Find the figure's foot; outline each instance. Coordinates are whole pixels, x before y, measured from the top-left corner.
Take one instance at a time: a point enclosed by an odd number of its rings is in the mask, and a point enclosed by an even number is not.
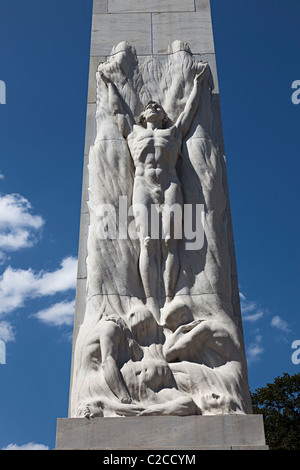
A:
[[[80,406],[79,405],[78,411],[78,415],[79,417],[83,417],[89,419],[94,417],[93,413],[89,405],[88,404],[84,404]]]
[[[88,419],[93,418],[97,416],[103,416],[103,410],[102,403],[98,402],[93,403],[84,403],[78,407],[78,417],[83,417]]]
[[[132,401],[130,397],[128,396],[129,397],[125,397],[120,400],[122,402],[120,403],[126,404],[130,404]]]
[[[88,419],[93,418],[94,416],[94,415],[89,407],[90,406],[86,406],[83,411],[83,416]]]

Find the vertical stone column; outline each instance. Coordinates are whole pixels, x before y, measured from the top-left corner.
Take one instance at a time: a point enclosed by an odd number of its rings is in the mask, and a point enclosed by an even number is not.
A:
[[[96,136],[96,73],[99,63],[106,61],[113,47],[121,41],[126,40],[137,49],[138,56],[141,61],[149,55],[163,56],[167,54],[168,45],[178,39],[189,44],[193,54],[209,64],[213,75],[214,87],[212,91],[212,104],[214,111],[214,137],[224,152],[219,105],[219,92],[210,7],[210,0],[148,0],[141,2],[130,0],[94,0],[91,33],[90,62],[86,122],[86,131],[84,157],[80,233],[76,298],[73,344],[74,349],[79,328],[84,319],[85,307],[87,239],[88,234],[89,216],[87,203],[88,199],[88,173],[87,169],[90,146],[94,143]],[[237,319],[239,316],[239,307],[238,286],[235,278],[235,290],[234,294]],[[232,240],[232,262],[233,270],[232,275],[236,277],[234,246]]]
[[[96,73],[99,63],[107,61],[113,47],[121,41],[127,41],[136,49],[140,62],[150,56],[161,58],[168,54],[168,45],[177,40],[188,43],[194,56],[210,65],[213,81],[213,87],[211,97],[213,140],[217,143],[221,156],[223,187],[227,201],[226,208],[230,264],[231,292],[227,293],[231,300],[234,322],[242,332],[238,285],[227,181],[224,149],[221,120],[217,71],[209,0],[144,0],[140,2],[133,0],[94,0],[91,33],[90,62],[83,177],[79,249],[78,258],[78,268],[71,375],[71,390],[72,386],[76,340],[85,316],[87,272],[86,264],[89,221],[88,200],[88,170],[89,150],[96,138]],[[124,424],[124,418],[96,418],[90,422],[84,418],[71,418],[71,411],[68,418],[58,420],[57,449],[119,448],[130,449],[136,448],[132,439],[138,440],[138,448],[150,449],[193,448],[211,449],[216,448],[228,449],[239,448],[265,448],[262,420],[252,415],[194,416],[164,418],[159,416],[129,418],[131,426],[131,433],[121,431],[120,423]],[[187,431],[192,426],[194,430],[192,442]],[[110,442],[114,437],[115,443]],[[118,429],[122,435],[118,436]],[[241,346],[244,349],[243,340]]]

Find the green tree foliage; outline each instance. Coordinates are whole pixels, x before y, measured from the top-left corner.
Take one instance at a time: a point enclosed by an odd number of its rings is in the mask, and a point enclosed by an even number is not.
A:
[[[266,442],[269,446],[270,450],[300,450],[300,373],[291,376],[287,373],[284,373],[283,376],[275,378],[274,383],[268,384],[265,387],[256,389],[251,395],[253,408],[253,412],[259,414],[263,414],[265,428]]]

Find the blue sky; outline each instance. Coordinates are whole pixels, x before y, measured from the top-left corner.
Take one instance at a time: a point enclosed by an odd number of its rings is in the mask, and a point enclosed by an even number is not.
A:
[[[89,55],[92,0],[1,0],[0,31],[0,78],[6,85],[6,104],[0,106],[0,336],[6,347],[6,364],[0,365],[0,448],[54,448],[55,442],[56,418],[67,416],[79,226]],[[300,4],[299,0],[211,0],[228,174],[250,387],[253,391],[285,372],[292,374],[299,372],[299,365],[292,362],[292,342],[299,339],[299,163],[300,143],[299,138],[300,106],[292,103],[292,83],[300,78],[299,54],[300,40],[299,20]]]

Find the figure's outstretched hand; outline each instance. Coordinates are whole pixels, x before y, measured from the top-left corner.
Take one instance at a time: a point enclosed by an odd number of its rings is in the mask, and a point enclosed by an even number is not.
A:
[[[114,409],[115,413],[120,416],[132,416],[139,415],[144,409],[144,407],[136,405],[137,404],[132,403],[130,404],[120,404],[115,406],[114,405],[112,409]]]
[[[111,84],[111,82],[110,78],[101,71],[100,72],[100,76],[102,80],[103,80],[106,85],[108,85],[110,82]]]
[[[194,81],[199,83],[202,82],[206,75],[208,70],[209,70],[208,64],[205,64],[203,68],[200,73],[196,73],[194,80]]]
[[[186,333],[190,331],[203,321],[204,320],[195,320],[191,322],[190,323],[179,326],[175,332],[173,333],[175,334],[182,333]]]

